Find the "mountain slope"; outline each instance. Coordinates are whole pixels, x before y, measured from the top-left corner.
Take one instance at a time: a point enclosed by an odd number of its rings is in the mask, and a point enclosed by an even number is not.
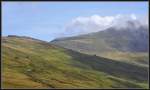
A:
[[[147,66],[148,66],[149,58],[148,54],[149,46],[149,32],[147,27],[141,25],[138,28],[133,26],[132,27],[120,28],[112,27],[107,29],[103,31],[99,31],[99,32],[76,36],[72,37],[68,37],[64,38],[56,39],[50,42],[50,43],[66,48],[74,50],[80,52],[92,55],[97,54],[95,55],[100,56],[116,60],[127,61],[136,64],[140,62],[145,62],[147,63],[141,63],[143,64]],[[139,61],[138,57],[139,58],[141,58],[141,61]]]
[[[52,45],[46,42],[26,37],[11,36],[7,37],[2,37],[2,87],[5,88],[148,88],[148,84],[147,82],[148,76],[147,68],[142,66],[138,66],[126,63],[123,63],[118,61],[114,61],[110,59],[103,58],[91,55],[88,55],[80,53],[67,49],[61,48],[57,46]]]
[[[105,30],[94,33],[86,34],[87,35],[82,35],[71,37],[62,38],[53,40],[51,43],[57,44],[61,46],[73,49],[75,48],[76,49],[83,51],[86,49],[86,51],[90,51],[89,50],[97,52],[112,51],[135,52],[148,52],[149,48],[149,32],[147,27],[142,26],[138,28],[123,28],[117,29],[116,27],[112,27]]]

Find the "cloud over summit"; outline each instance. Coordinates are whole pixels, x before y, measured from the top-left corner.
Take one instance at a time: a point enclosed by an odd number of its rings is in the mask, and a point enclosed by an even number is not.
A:
[[[148,25],[148,21],[147,17],[143,19],[143,18],[138,17],[134,14],[128,15],[123,15],[119,14],[115,16],[106,16],[94,15],[87,17],[77,17],[73,19],[66,25],[65,30],[67,32],[66,35],[73,36],[81,34],[86,34],[88,33],[101,31],[106,29],[107,28],[111,27],[120,28],[132,27],[132,26],[137,28],[141,25]],[[130,26],[129,24],[130,22]],[[131,24],[132,22],[132,25]]]

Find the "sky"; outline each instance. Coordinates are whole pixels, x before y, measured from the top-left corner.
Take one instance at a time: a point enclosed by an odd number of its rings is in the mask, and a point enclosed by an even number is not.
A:
[[[139,17],[147,17],[148,15],[148,2],[2,2],[2,36],[12,35],[27,36],[35,38],[46,41],[50,41],[56,38],[64,37],[64,36],[84,34],[100,30],[105,28],[111,25],[111,23],[117,22],[126,19],[131,19],[135,20]],[[149,18],[145,18],[143,19],[147,19]]]

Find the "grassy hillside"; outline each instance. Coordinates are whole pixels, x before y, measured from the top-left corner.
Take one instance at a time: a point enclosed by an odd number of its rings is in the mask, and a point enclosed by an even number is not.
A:
[[[76,51],[90,55],[96,55],[102,57],[103,57],[123,62],[132,63],[137,65],[141,65],[144,66],[149,67],[149,56],[148,52],[128,52],[130,51],[123,52],[118,50],[114,48],[112,48],[109,46],[107,45],[110,45],[105,42],[105,41],[101,39],[97,41],[96,39],[81,39],[77,40],[67,40],[57,41],[51,42],[52,44],[63,47]]]
[[[148,68],[143,66],[133,65],[131,64],[104,58],[91,55],[88,55],[76,52],[71,50],[58,47],[50,44],[46,42],[26,37],[20,37],[14,36],[16,37],[2,37],[2,88],[148,88]]]
[[[142,52],[137,52],[133,53],[129,52],[104,52],[106,53],[102,53],[98,55],[101,56],[115,60],[123,62],[131,63],[137,65],[143,66],[148,68],[149,66],[149,54],[145,52],[141,53]]]

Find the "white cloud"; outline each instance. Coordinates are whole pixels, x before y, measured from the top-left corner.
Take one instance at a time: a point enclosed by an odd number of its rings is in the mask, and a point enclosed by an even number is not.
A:
[[[140,21],[138,17],[134,14],[128,15],[123,15],[119,14],[115,16],[104,16],[94,15],[87,17],[78,17],[71,20],[73,21],[71,21],[66,25],[65,30],[67,33],[64,34],[67,36],[72,36],[81,34],[85,34],[93,32],[101,31],[106,29],[107,28],[114,26],[117,28],[127,28],[125,27],[129,26],[127,22],[127,21],[131,21],[136,25],[134,26],[139,27],[139,23],[141,23],[144,21],[140,22]]]
[[[131,14],[131,18],[134,20],[138,19],[137,18],[134,14]]]

